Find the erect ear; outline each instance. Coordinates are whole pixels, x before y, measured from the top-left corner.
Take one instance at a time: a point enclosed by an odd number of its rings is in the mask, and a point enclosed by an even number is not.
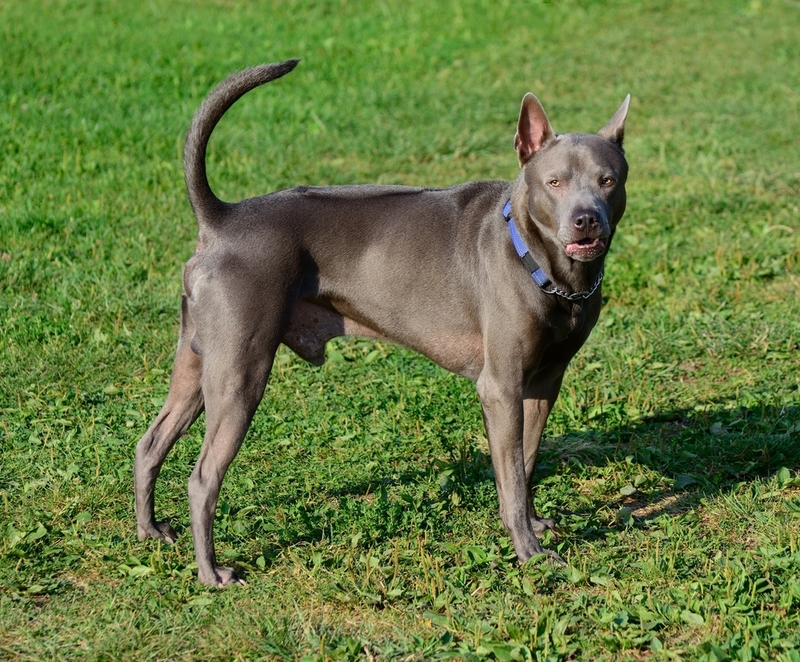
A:
[[[625,124],[630,102],[630,94],[628,94],[620,107],[605,127],[598,132],[598,135],[616,144],[621,148],[623,143]]]
[[[523,97],[515,141],[515,150],[517,151],[520,167],[524,166],[536,152],[540,150],[555,135],[544,110],[538,99],[532,93],[528,93]]]

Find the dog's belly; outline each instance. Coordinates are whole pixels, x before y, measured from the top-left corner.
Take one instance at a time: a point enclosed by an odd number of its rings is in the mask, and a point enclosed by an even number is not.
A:
[[[478,377],[483,365],[483,340],[480,334],[444,334],[435,332],[418,341],[410,338],[393,337],[341,313],[334,309],[301,299],[295,306],[287,329],[281,341],[309,363],[319,366],[325,362],[325,345],[330,339],[340,336],[364,336],[398,343],[420,352],[447,370],[474,380]]]
[[[425,338],[424,347],[410,347],[423,354],[445,369],[474,381],[478,379],[484,364],[484,350],[483,339],[480,334],[441,334],[435,333]]]

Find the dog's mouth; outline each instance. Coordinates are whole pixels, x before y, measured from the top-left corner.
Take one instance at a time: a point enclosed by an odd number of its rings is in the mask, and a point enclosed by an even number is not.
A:
[[[605,252],[607,244],[607,240],[602,238],[585,238],[576,242],[568,243],[565,248],[566,254],[572,258],[581,261],[590,261],[600,256]]]

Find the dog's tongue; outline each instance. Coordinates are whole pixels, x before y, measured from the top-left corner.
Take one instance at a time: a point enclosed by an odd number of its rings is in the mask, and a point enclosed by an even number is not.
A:
[[[595,239],[593,240],[584,240],[567,244],[565,248],[567,255],[571,257],[590,259],[598,256],[604,252],[606,245],[604,239]]]

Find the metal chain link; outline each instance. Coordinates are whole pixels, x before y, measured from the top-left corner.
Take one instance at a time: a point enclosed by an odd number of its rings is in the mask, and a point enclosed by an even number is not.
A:
[[[556,287],[549,289],[541,288],[544,293],[556,295],[568,300],[573,301],[580,299],[587,299],[596,291],[603,279],[604,273],[602,270],[598,276],[591,290],[584,292],[568,293]]]

